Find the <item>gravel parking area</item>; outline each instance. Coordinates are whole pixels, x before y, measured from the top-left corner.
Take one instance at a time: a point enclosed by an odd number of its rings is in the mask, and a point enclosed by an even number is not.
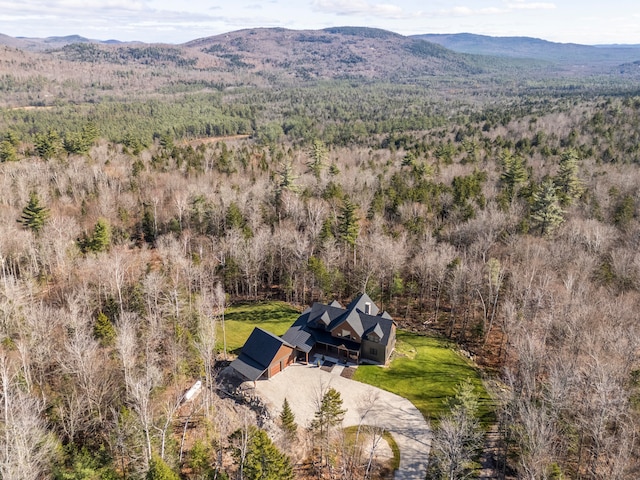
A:
[[[401,453],[400,466],[395,475],[395,480],[424,480],[430,445],[430,431],[428,423],[414,405],[406,399],[378,388],[345,378],[339,374],[341,369],[329,372],[312,365],[294,364],[270,379],[257,381],[256,392],[273,412],[279,413],[285,397],[288,401],[299,425],[307,427],[312,420],[323,393],[327,388],[332,387],[339,391],[343,400],[343,407],[347,409],[343,426],[358,425],[364,415],[363,424],[383,427],[391,433],[398,445]]]

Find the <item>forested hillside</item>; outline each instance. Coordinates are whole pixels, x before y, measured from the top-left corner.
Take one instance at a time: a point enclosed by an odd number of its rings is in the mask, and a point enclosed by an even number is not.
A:
[[[457,52],[484,55],[538,59],[573,67],[579,66],[584,70],[594,69],[600,71],[606,71],[619,65],[636,61],[640,58],[640,48],[636,45],[606,45],[598,46],[567,43],[557,43],[530,37],[494,37],[482,35],[466,34],[427,34],[413,36],[437,44]]]
[[[481,365],[494,385],[501,438],[499,461],[504,478],[574,478],[629,479],[638,478],[638,309],[640,298],[639,216],[640,100],[637,84],[619,76],[534,78],[518,74],[518,62],[498,74],[465,67],[488,60],[443,55],[466,68],[404,74],[402,81],[367,76],[305,82],[249,72],[218,40],[203,40],[188,46],[99,46],[77,43],[49,53],[28,53],[7,47],[0,51],[2,106],[0,110],[0,324],[3,427],[0,431],[1,478],[139,478],[167,463],[187,479],[235,473],[232,432],[246,424],[246,414],[211,393],[216,344],[211,326],[229,302],[280,299],[302,307],[314,301],[347,300],[364,290],[404,328],[452,339]],[[205,379],[206,401],[197,433],[183,444],[181,426],[172,423],[182,392],[198,378]],[[199,69],[211,51],[226,62]]]

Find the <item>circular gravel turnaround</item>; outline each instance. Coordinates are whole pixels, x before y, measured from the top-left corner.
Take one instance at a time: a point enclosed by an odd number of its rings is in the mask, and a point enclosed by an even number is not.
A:
[[[378,388],[342,377],[338,373],[341,367],[330,373],[315,366],[294,364],[268,380],[260,380],[256,382],[256,392],[265,402],[272,412],[279,413],[286,396],[299,426],[306,427],[310,424],[318,407],[322,394],[327,388],[332,387],[339,391],[343,400],[343,408],[348,409],[344,419],[343,426],[359,425],[363,416],[362,424],[383,427],[391,433],[400,450],[400,466],[393,477],[397,480],[424,480],[430,447],[430,428],[423,416],[409,400]]]

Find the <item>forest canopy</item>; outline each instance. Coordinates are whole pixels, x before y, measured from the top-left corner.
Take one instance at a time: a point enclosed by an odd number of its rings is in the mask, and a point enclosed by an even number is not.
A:
[[[496,418],[502,442],[498,455],[503,477],[637,479],[638,368],[640,279],[639,234],[640,94],[635,83],[619,76],[527,78],[513,70],[499,76],[488,70],[378,81],[370,78],[283,80],[272,72],[199,70],[174,49],[131,49],[102,63],[92,47],[72,47],[62,52],[76,68],[55,79],[44,63],[0,76],[4,107],[0,109],[0,307],[2,415],[13,420],[0,431],[2,478],[76,478],[88,470],[101,478],[162,478],[236,475],[240,458],[255,470],[263,466],[241,446],[262,444],[289,479],[294,451],[270,439],[238,410],[227,409],[213,392],[216,362],[223,360],[212,324],[222,321],[227,303],[279,299],[303,308],[315,301],[347,300],[364,290],[406,330],[448,338],[475,360],[494,387]],[[189,443],[173,431],[172,420],[185,387],[201,377],[207,385],[199,427]],[[475,420],[452,413],[445,421],[465,418],[477,442]],[[15,52],[5,49],[5,70]]]

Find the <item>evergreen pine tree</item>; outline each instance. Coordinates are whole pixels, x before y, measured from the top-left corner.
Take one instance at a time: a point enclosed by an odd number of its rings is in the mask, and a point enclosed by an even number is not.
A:
[[[28,204],[22,211],[21,216],[18,222],[22,224],[25,228],[29,228],[37,234],[41,231],[49,215],[49,210],[40,204],[40,198],[34,191],[30,195]]]
[[[114,327],[110,320],[103,312],[99,312],[93,329],[94,337],[99,340],[102,346],[108,346],[113,345],[116,336],[116,332]]]
[[[87,143],[80,132],[69,132],[65,134],[63,142],[63,147],[66,152],[70,154],[83,154],[87,153],[90,147],[90,143]]]
[[[98,138],[100,133],[98,127],[94,122],[90,121],[82,129],[82,134],[84,139],[88,144],[92,144]]]
[[[289,441],[294,440],[296,436],[298,427],[295,421],[295,416],[291,409],[286,397],[283,402],[282,411],[280,415],[281,427],[286,436]]]
[[[310,152],[311,160],[308,164],[311,171],[316,178],[319,179],[322,171],[325,166],[326,161],[328,156],[328,152],[324,143],[319,140],[314,140]]]
[[[95,253],[102,252],[108,249],[111,241],[111,231],[110,226],[107,220],[103,218],[99,218],[94,228],[90,243],[90,250]]]
[[[210,444],[198,439],[194,443],[189,452],[186,464],[191,470],[193,476],[189,478],[200,479],[216,478],[217,473],[217,478],[221,480],[227,477],[222,475],[222,472],[217,472],[212,465],[212,450]]]
[[[78,238],[78,243],[79,247],[84,254],[90,252],[97,253],[105,251],[109,248],[111,240],[111,231],[109,223],[106,219],[101,218],[97,222],[94,227],[92,234],[88,236],[85,232],[79,240]]]
[[[530,217],[534,224],[539,230],[542,235],[550,234],[554,229],[562,223],[564,219],[563,215],[563,211],[559,204],[554,183],[550,179],[541,184],[533,196],[533,203],[531,209]]]
[[[179,480],[179,476],[172,470],[162,458],[158,457],[151,458],[149,469],[146,475],[146,480]]]
[[[339,238],[347,244],[354,247],[359,233],[359,219],[356,211],[356,207],[348,198],[344,200],[344,204],[338,219],[338,230]]]
[[[578,156],[575,150],[571,149],[563,153],[560,160],[558,172],[554,180],[557,189],[559,200],[562,205],[570,205],[574,199],[580,196],[584,190],[581,182],[578,177]]]
[[[501,174],[500,181],[504,187],[504,191],[509,201],[511,201],[517,193],[519,186],[525,182],[527,178],[527,173],[524,159],[519,155],[513,155],[509,152],[505,152],[502,157],[503,173]]]
[[[4,141],[8,142],[13,146],[17,148],[20,144],[20,140],[17,134],[11,131],[8,131],[4,136]]]
[[[17,160],[17,152],[16,148],[10,141],[6,140],[0,142],[0,162],[11,162]]]
[[[298,190],[298,188],[295,184],[296,177],[293,171],[293,167],[292,162],[288,161],[282,163],[280,171],[278,172],[279,180],[277,190],[277,192],[281,192],[285,190],[289,190],[294,192]]]
[[[339,392],[335,389],[330,387],[323,396],[321,402],[319,409],[314,413],[314,419],[311,424],[311,429],[319,434],[321,441],[321,457],[326,456],[326,463],[328,464],[329,441],[331,428],[336,426],[342,423],[346,410],[342,409],[343,402]]]
[[[34,144],[36,152],[43,159],[47,160],[57,155],[61,150],[63,146],[62,142],[57,132],[51,130],[45,134],[37,134],[35,137]]]
[[[616,226],[623,228],[627,227],[636,215],[636,209],[634,197],[628,194],[617,200],[613,215],[613,220]]]
[[[230,440],[237,440],[241,441],[243,436],[247,435],[246,439],[247,443],[244,452],[244,458],[241,458],[242,454],[242,447],[234,449],[232,453],[237,462],[242,462],[242,477],[246,480],[293,480],[293,470],[290,459],[273,444],[264,430],[259,429],[254,426],[250,426],[247,431],[238,430],[230,436]]]
[[[282,208],[283,200],[283,195],[285,191],[296,192],[298,191],[298,187],[294,184],[296,177],[293,171],[293,164],[288,160],[287,162],[282,162],[281,166],[281,170],[277,172],[279,178],[275,193],[275,201],[276,211],[279,217]]]
[[[145,242],[149,244],[154,244],[158,236],[158,232],[156,220],[154,212],[149,204],[145,203],[143,205],[143,214],[141,224],[141,230],[142,236]]]

